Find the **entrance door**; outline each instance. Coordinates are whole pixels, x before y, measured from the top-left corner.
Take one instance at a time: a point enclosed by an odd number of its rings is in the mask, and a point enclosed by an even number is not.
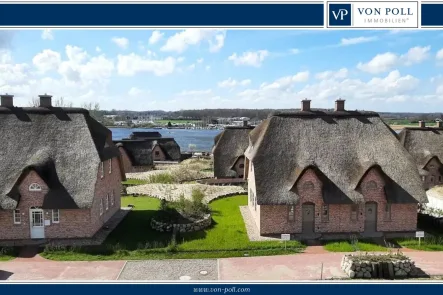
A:
[[[41,209],[30,209],[30,225],[31,239],[44,239],[45,237],[44,222],[44,217],[43,210]]]
[[[303,204],[302,207],[302,233],[305,234],[310,234],[314,233],[315,208],[315,204]]]
[[[365,233],[369,234],[376,233],[377,231],[377,203],[366,203],[365,206]]]

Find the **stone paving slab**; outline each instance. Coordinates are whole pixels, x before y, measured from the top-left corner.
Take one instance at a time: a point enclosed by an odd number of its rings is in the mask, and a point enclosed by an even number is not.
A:
[[[310,280],[314,280],[338,278],[346,278],[345,273],[340,269],[340,265],[343,254],[339,253],[330,253],[326,254],[301,254],[277,256],[258,257],[228,258],[219,260],[219,280]],[[323,275],[322,272],[322,263],[323,265]]]
[[[184,260],[156,260],[134,261],[128,261],[125,266],[118,279],[121,280],[218,280],[217,259],[192,259],[187,260],[183,259]]]
[[[116,280],[126,261],[109,261],[79,262],[81,261],[71,262],[48,261],[30,262],[16,261],[12,261],[0,263],[0,268],[3,273],[3,279],[12,280],[82,280],[86,281],[105,280]]]

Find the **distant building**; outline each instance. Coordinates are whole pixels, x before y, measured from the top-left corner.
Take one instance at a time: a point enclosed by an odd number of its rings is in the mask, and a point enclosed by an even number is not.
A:
[[[25,244],[35,239],[45,241],[57,239],[91,238],[120,208],[121,181],[125,179],[118,149],[112,144],[112,132],[92,118],[87,110],[78,108],[61,108],[52,106],[51,95],[40,95],[40,105],[34,108],[13,107],[13,95],[2,95],[0,110],[0,161],[0,240],[11,240]]]
[[[163,138],[159,132],[133,132],[128,139],[114,140],[114,142],[119,149],[121,155],[124,168],[126,173],[135,172],[147,171],[153,168],[155,162],[171,161],[176,162],[180,161],[181,157],[180,147],[174,139],[175,138]]]
[[[368,112],[346,111],[343,100],[337,100],[335,110],[331,111],[310,110],[310,100],[304,100],[300,111],[273,114],[259,125],[249,134],[250,140],[249,146],[245,153],[245,160],[248,182],[248,202],[249,208],[261,235],[279,235],[284,233],[291,234],[297,239],[336,238],[349,238],[349,234],[355,234],[359,237],[388,237],[414,235],[417,228],[417,209],[419,203],[427,203],[427,198],[414,162],[411,157],[398,141],[395,132],[387,126],[376,112]]]
[[[429,189],[434,186],[443,184],[443,167],[442,163],[443,159],[443,122],[438,121],[436,127],[427,127],[424,121],[419,121],[419,127],[407,127],[402,130],[399,135],[399,139],[401,143],[412,156],[416,164],[425,189]]]
[[[249,144],[249,140],[248,135],[254,127],[248,125],[248,121],[244,121],[242,126],[233,126],[227,127],[219,134],[215,137],[213,150],[214,166],[214,177],[219,178],[243,178],[245,174],[244,171],[244,153]]]

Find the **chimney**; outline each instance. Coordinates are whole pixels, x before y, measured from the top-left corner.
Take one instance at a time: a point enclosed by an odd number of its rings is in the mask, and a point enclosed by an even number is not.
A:
[[[243,127],[247,127],[248,125],[248,121],[247,120],[243,120]]]
[[[52,96],[50,95],[45,94],[43,95],[39,95],[40,101],[40,107],[46,107],[44,108],[52,107]]]
[[[335,111],[345,111],[345,100],[339,99],[338,98],[335,102]]]
[[[425,128],[425,126],[426,126],[424,121],[419,121],[419,128]]]
[[[3,95],[0,95],[1,101],[1,106],[4,107],[13,107],[13,95],[8,95],[7,93]]]
[[[308,111],[312,110],[310,108],[310,104],[311,100],[305,99],[303,101],[302,99],[301,107],[301,111]]]

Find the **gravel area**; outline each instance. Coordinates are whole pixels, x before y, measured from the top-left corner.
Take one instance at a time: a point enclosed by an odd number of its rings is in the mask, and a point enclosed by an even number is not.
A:
[[[247,194],[246,190],[240,186],[216,186],[200,184],[147,184],[143,185],[133,186],[127,188],[127,194],[137,194],[146,195],[162,199],[178,200],[182,194],[187,198],[191,197],[192,190],[196,188],[201,190],[205,195],[205,201],[209,202],[222,196],[230,195],[243,194]]]
[[[218,264],[216,259],[193,259],[191,260],[157,260],[135,261],[128,261],[117,280],[218,280]]]
[[[259,231],[254,220],[252,215],[248,207],[249,206],[240,206],[240,210],[244,221],[247,232],[248,237],[250,241],[263,241],[278,240],[278,241],[281,239],[276,238],[260,236]]]

